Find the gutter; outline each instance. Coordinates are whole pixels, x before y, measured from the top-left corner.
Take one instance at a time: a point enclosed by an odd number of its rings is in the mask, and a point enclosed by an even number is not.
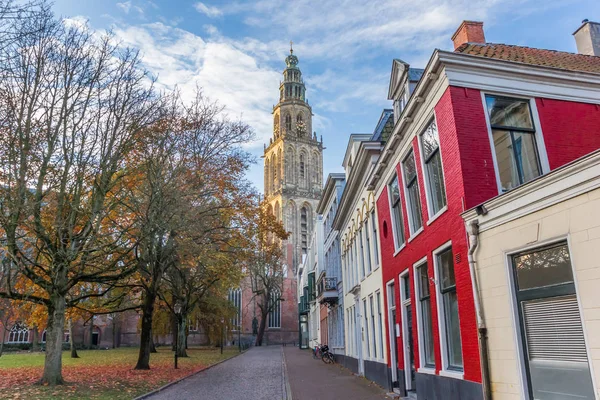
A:
[[[469,241],[468,261],[473,288],[478,334],[478,341],[480,357],[480,366],[482,374],[482,382],[483,400],[492,400],[491,391],[491,383],[489,361],[487,329],[482,307],[476,269],[475,266],[476,262],[475,255],[478,245],[479,225],[477,219],[468,223],[467,230]]]

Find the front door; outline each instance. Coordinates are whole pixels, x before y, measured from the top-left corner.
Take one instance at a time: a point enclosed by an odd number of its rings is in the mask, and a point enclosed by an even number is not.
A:
[[[364,375],[364,361],[362,347],[363,349],[364,335],[364,330],[361,322],[360,303],[357,297],[355,304],[354,311],[354,316],[356,331],[356,336],[355,334],[356,342],[356,347],[358,354],[358,375]]]
[[[396,388],[399,387],[398,369],[397,365],[398,355],[396,339],[397,341],[396,328],[397,324],[396,315],[395,296],[394,291],[395,286],[392,281],[387,287],[388,312],[389,330],[388,334],[391,358],[390,362],[392,373],[392,386]]]
[[[405,354],[409,356],[405,360],[406,382],[406,387],[407,391],[413,391],[416,389],[415,380],[416,373],[414,351],[413,342],[412,327],[413,321],[411,300],[410,293],[410,284],[408,271],[401,276],[402,319],[403,331],[403,343],[405,350]]]
[[[300,348],[303,349],[307,349],[308,347],[308,327],[307,316],[306,314],[302,314],[301,316],[300,314]]]

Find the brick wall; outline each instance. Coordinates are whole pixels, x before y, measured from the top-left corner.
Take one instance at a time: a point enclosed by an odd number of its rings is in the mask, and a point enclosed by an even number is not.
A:
[[[588,104],[538,98],[536,104],[540,120],[550,167],[554,169],[600,148],[600,105]]]

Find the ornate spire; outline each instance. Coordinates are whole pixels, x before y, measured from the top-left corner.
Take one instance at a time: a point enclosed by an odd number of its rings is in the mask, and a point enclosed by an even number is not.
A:
[[[293,41],[290,41],[290,54],[293,54]]]

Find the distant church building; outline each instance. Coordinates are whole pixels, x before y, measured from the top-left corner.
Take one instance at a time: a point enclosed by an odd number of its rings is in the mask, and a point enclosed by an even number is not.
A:
[[[264,151],[264,189],[265,199],[272,211],[283,223],[285,228],[291,235],[285,246],[286,258],[290,272],[295,272],[297,267],[302,261],[302,255],[306,254],[309,240],[314,225],[315,211],[321,195],[323,170],[322,161],[323,144],[312,130],[312,110],[306,99],[306,90],[298,64],[298,59],[290,47],[290,53],[285,59],[286,67],[283,73],[283,80],[280,84],[280,92],[279,103],[273,107],[273,136]]]

